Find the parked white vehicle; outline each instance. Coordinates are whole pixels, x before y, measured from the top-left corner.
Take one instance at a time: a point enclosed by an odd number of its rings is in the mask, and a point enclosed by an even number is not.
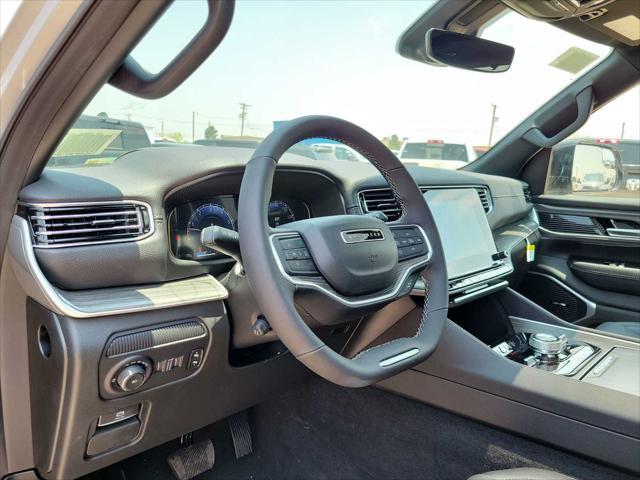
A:
[[[311,145],[311,149],[313,150],[314,154],[318,160],[332,160],[355,161],[368,162],[368,160],[352,148],[343,144],[316,143]]]
[[[401,161],[406,164],[414,164],[425,167],[429,167],[449,169],[458,169],[477,158],[477,155],[471,144],[460,142],[448,142],[443,140],[435,139],[424,140],[422,139],[409,139],[404,141],[398,156]]]

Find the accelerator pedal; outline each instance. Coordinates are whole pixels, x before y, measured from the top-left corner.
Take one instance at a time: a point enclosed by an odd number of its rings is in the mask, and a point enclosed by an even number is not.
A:
[[[252,453],[252,439],[250,426],[247,411],[244,411],[236,414],[228,418],[228,422],[233,442],[236,458],[236,460]]]
[[[210,439],[206,439],[205,441],[187,446],[178,450],[169,456],[167,460],[170,467],[173,473],[178,480],[189,480],[209,470],[214,466],[215,456],[215,452],[214,447]]]

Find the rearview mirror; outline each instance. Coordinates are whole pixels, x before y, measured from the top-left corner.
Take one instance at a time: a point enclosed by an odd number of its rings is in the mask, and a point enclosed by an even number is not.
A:
[[[514,47],[487,40],[474,36],[438,29],[431,29],[427,31],[425,40],[426,46],[426,53],[430,60],[439,64],[454,67],[477,71],[497,73],[507,71],[511,65],[514,55]]]

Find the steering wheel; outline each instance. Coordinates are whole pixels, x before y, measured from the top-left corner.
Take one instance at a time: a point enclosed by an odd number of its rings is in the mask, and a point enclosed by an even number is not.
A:
[[[240,245],[246,275],[257,302],[278,337],[295,357],[315,373],[334,383],[349,387],[361,387],[380,381],[422,362],[433,352],[440,338],[448,310],[448,287],[446,265],[442,245],[433,217],[421,192],[405,167],[378,139],[360,127],[341,119],[325,116],[306,116],[288,122],[271,133],[258,147],[246,167],[239,195],[238,222]],[[339,141],[353,148],[369,160],[385,178],[403,212],[398,220],[388,223],[368,215],[343,215],[305,219],[272,230],[268,224],[267,213],[277,161],[290,147],[303,140],[318,137]],[[344,309],[381,306],[410,293],[419,274],[426,285],[423,313],[415,336],[397,339],[368,349],[351,358],[344,357],[324,344],[302,318],[297,309],[294,297],[298,291],[311,290],[329,302],[339,303]],[[346,210],[359,210],[356,199]]]

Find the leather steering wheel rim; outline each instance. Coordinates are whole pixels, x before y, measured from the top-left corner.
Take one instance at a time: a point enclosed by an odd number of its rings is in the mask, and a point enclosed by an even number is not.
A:
[[[366,386],[394,375],[423,361],[433,352],[441,336],[448,309],[448,284],[445,258],[439,234],[429,207],[415,182],[403,164],[375,137],[359,126],[338,118],[326,116],[306,116],[288,122],[270,134],[258,147],[246,167],[240,190],[238,214],[238,228],[244,268],[257,302],[279,338],[294,356],[315,373],[336,384],[351,387]],[[412,337],[400,338],[366,350],[351,358],[343,357],[324,344],[298,314],[294,300],[295,286],[279,273],[278,263],[269,237],[275,231],[268,226],[267,214],[277,162],[290,147],[303,140],[316,137],[327,138],[342,142],[358,151],[376,167],[387,181],[402,210],[402,217],[395,223],[419,225],[427,235],[431,250],[429,263],[420,273],[426,285],[425,299],[421,321],[417,333]]]

